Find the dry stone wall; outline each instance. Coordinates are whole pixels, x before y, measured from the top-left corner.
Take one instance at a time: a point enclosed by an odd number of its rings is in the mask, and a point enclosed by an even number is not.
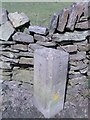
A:
[[[37,49],[41,49],[45,47],[50,48],[56,49],[68,52],[70,55],[68,73],[68,77],[70,84],[75,85],[76,81],[85,80],[86,80],[87,75],[89,78],[90,74],[90,69],[89,65],[90,61],[90,13],[89,15],[90,6],[89,2],[81,2],[77,3],[74,3],[70,8],[66,9],[66,8],[59,12],[54,14],[51,19],[50,26],[49,28],[39,26],[35,26],[31,25],[29,18],[23,13],[14,12],[16,13],[10,13],[5,9],[4,8],[0,9],[0,79],[5,80],[13,80],[17,81],[28,82],[33,85],[34,62],[34,51]]]

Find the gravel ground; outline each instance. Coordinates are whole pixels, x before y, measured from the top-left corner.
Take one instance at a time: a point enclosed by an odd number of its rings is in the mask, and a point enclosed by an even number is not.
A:
[[[2,111],[2,117],[5,118],[44,118],[44,116],[34,107],[33,102],[33,85],[27,84],[29,83],[25,83],[14,81],[0,81],[0,85],[2,85],[2,91],[0,88],[1,93],[0,102],[0,114]],[[89,92],[88,87],[87,80],[73,86],[72,85],[68,85],[67,90],[65,105],[63,110],[58,113],[55,117],[56,118],[88,118],[88,104]],[[1,102],[2,100],[2,104]]]

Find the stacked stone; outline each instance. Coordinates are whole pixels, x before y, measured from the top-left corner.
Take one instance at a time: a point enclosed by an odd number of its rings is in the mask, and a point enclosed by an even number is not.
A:
[[[34,43],[34,40],[32,35],[28,34],[27,33],[26,31],[28,26],[30,25],[30,21],[28,17],[23,13],[20,13],[17,12],[13,13],[9,13],[8,18],[9,16],[9,19],[11,22],[13,26],[16,30],[16,33],[12,36],[12,40],[16,43],[12,45],[11,46],[11,50],[12,48],[15,52],[13,53],[14,57],[14,60],[17,60],[17,62],[13,64],[13,71],[12,80],[14,80],[26,82],[32,83],[33,77],[33,64],[34,66],[33,59],[33,51],[28,51],[28,46],[30,43]],[[17,15],[17,19],[16,17]],[[23,30],[24,32],[22,32]],[[25,28],[25,31],[24,30]]]
[[[6,10],[2,8],[0,11],[1,18],[0,25],[0,58],[0,79],[5,80],[16,80],[28,82],[32,82],[33,81],[29,81],[33,79],[33,54],[32,52],[28,52],[28,46],[29,44],[34,42],[33,36],[29,35],[24,32],[21,32],[22,30],[23,29],[30,25],[30,21],[28,17],[23,13],[17,13],[19,12],[12,13],[8,13],[7,10]]]
[[[1,75],[5,76],[5,79],[2,77],[3,80],[15,80],[33,83],[33,77],[34,55],[34,51],[37,49],[41,49],[45,47],[49,48],[58,49],[68,52],[70,54],[69,67],[68,77],[70,82],[76,84],[79,79],[86,79],[86,75],[90,76],[90,68],[87,66],[90,66],[89,64],[90,58],[90,32],[89,34],[90,27],[89,22],[90,24],[90,15],[88,14],[88,10],[90,7],[88,2],[77,2],[79,3],[74,3],[70,8],[66,9],[67,8],[64,9],[59,13],[54,14],[51,19],[50,28],[48,28],[40,26],[35,26],[31,25],[29,18],[23,13],[17,13],[19,12],[12,13],[8,13],[7,10],[3,9],[0,10],[1,19],[0,20],[0,77]],[[7,79],[6,76],[10,76]],[[76,82],[76,83],[73,82],[77,81]]]
[[[89,59],[89,55],[87,60],[87,51],[89,54],[90,45],[89,47],[88,41],[90,34],[89,32],[90,26],[89,27],[90,21],[90,17],[88,13],[89,3],[85,3],[81,2],[82,3],[74,3],[71,7],[70,9],[64,9],[61,13],[57,14],[52,17],[50,28],[50,34],[49,34],[54,42],[56,43],[57,41],[57,49],[63,50],[69,53],[70,54],[69,67],[69,71],[68,76],[70,84],[74,85],[76,84],[80,84],[78,83],[83,82],[79,80],[86,80],[87,73],[88,74],[89,74],[88,69]]]
[[[11,36],[15,31],[15,30],[12,25],[8,19],[8,13],[6,9],[0,9],[0,80],[11,80],[12,78],[12,67],[11,62],[14,62],[12,51],[11,49],[11,45],[15,43],[12,41],[11,40]]]

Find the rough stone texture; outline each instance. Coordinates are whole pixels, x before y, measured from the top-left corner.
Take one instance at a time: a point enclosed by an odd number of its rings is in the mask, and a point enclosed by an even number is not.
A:
[[[9,58],[14,58],[14,56],[12,52],[2,51],[1,50],[0,55],[2,55]]]
[[[84,16],[82,16],[79,20],[79,22],[83,22],[88,21],[88,18]]]
[[[19,42],[26,43],[30,44],[28,43],[33,43],[34,42],[33,38],[34,37],[25,33],[19,32],[18,32],[16,33],[12,36],[13,40]]]
[[[0,70],[0,76],[11,76],[12,75],[12,71],[5,71],[1,69]]]
[[[53,34],[52,39],[52,41],[58,42],[67,41],[78,41],[76,42],[81,41],[87,40],[86,39],[86,37],[88,33],[88,31],[80,32],[82,31],[75,31],[71,33],[69,32],[64,33],[66,34],[57,34],[59,33]]]
[[[88,45],[86,44],[87,45],[82,44],[78,44],[77,47],[79,51],[88,51]]]
[[[6,41],[8,41],[11,36],[14,32],[15,30],[12,25],[8,20],[6,23],[1,25],[0,28],[0,39]]]
[[[90,11],[90,1],[86,1],[88,2],[84,2],[84,15],[87,19],[88,18],[90,17],[89,9]]]
[[[25,53],[28,49],[28,46],[23,44],[14,44],[16,45],[11,45],[11,48],[15,50],[24,51]]]
[[[78,76],[78,77],[70,79],[69,81],[72,87],[78,84],[83,84],[86,80],[86,76]]]
[[[56,114],[61,110],[63,109],[64,101],[65,92],[66,86],[67,74],[68,62],[69,54],[63,51],[63,52],[61,51],[49,48],[46,48],[42,49],[38,49],[35,51],[34,58],[34,100],[34,104],[40,112],[42,112],[46,118],[48,118],[52,117]],[[55,106],[60,106],[59,108]],[[58,69],[53,69],[56,68]],[[62,75],[63,73],[63,77]],[[48,111],[50,112],[47,112]]]
[[[69,14],[69,9],[63,9],[63,10],[59,16],[59,20],[58,24],[57,29],[59,32],[64,32],[64,30],[66,26],[68,20]]]
[[[6,80],[10,81],[12,79],[11,76],[1,76],[0,74],[0,80]]]
[[[77,14],[78,18],[77,19],[77,23],[80,19],[80,18],[83,14],[84,10],[84,6],[83,2],[78,2],[78,4],[77,2],[75,6],[76,8]]]
[[[34,107],[33,102],[33,86],[27,83],[23,83],[18,81],[2,81],[4,82],[0,82],[0,83],[2,86],[3,91],[2,92],[2,97],[3,101],[2,102],[2,106],[0,106],[0,110],[2,110],[2,117],[5,118],[44,118],[44,116]],[[85,83],[87,82],[86,80],[84,81],[83,82],[83,77],[80,81],[82,81],[81,84],[74,85],[73,87],[69,85],[68,86],[66,97],[64,109],[56,115],[53,117],[58,119],[63,118],[88,118],[88,94],[89,96],[88,89],[88,85]],[[75,81],[74,79],[73,83]],[[77,82],[79,82],[78,79]]]
[[[15,53],[19,53],[19,50],[15,50],[9,47],[5,47],[7,48],[1,48],[0,50],[3,51],[9,51]]]
[[[87,39],[84,41],[75,42],[72,44],[77,45],[87,45],[88,43]],[[86,36],[86,38],[87,38],[87,37]]]
[[[44,27],[36,26],[29,26],[29,31],[37,34],[46,35],[48,33],[48,29]]]
[[[6,56],[1,56],[0,59],[1,60],[4,62],[17,63],[18,63],[19,59],[15,59],[4,57]]]
[[[77,70],[81,70],[87,68],[87,64],[85,64],[81,61],[79,62],[74,66],[70,66],[70,70],[74,71]]]
[[[79,60],[77,61],[82,60],[86,58],[86,54],[83,52],[79,52],[76,54],[70,55],[70,61],[72,61]]]
[[[21,57],[19,61],[19,64],[25,64],[30,65],[34,65],[34,63],[33,58],[29,58]]]
[[[69,82],[71,81],[69,80],[71,80],[75,78],[75,79],[81,77],[83,77],[81,73],[79,72],[81,71],[75,72],[77,71],[71,71],[73,70],[69,71],[69,76],[68,74]],[[87,77],[85,76],[84,76],[85,78]],[[76,80],[75,82],[77,83]],[[79,81],[78,80],[78,82],[79,82]],[[72,83],[70,83],[70,84],[71,84]]]
[[[13,68],[9,65],[11,64],[6,62],[0,61],[0,69],[7,70],[11,70]]]
[[[78,3],[76,3],[72,5],[71,10],[71,11],[68,21],[66,28],[72,31],[74,30],[76,22],[78,22],[84,11],[84,6],[82,2]]]
[[[85,68],[80,70],[81,75],[82,74],[86,74],[88,71],[88,66]]]
[[[76,24],[75,28],[77,29],[86,30],[90,29],[90,19],[89,21],[81,22]]]
[[[31,83],[33,84],[33,79],[34,71],[33,70],[21,69],[17,69],[19,70],[15,70],[13,71],[13,75],[12,79],[15,81],[19,81]]]
[[[9,13],[8,16],[11,22],[15,28],[19,27],[29,22],[30,21],[28,17],[23,13],[20,13],[16,12],[14,13]]]
[[[61,46],[66,52],[71,53],[77,52],[77,45],[67,45],[65,46]]]
[[[41,35],[35,34],[34,33],[34,38],[35,40],[45,42],[50,40],[46,37]]]
[[[8,20],[8,13],[6,9],[2,8],[0,8],[0,25],[1,25],[7,22]]]
[[[50,42],[45,42],[37,41],[36,43],[43,46],[48,47],[55,47],[56,45],[56,43]]]
[[[20,52],[18,53],[13,53],[13,54],[15,58],[24,57],[29,58],[27,57],[33,58],[34,57],[34,53],[30,52]]]
[[[54,13],[54,14],[51,19],[49,31],[49,35],[52,35],[55,31],[57,27],[58,21],[58,14]]]
[[[74,31],[75,24],[77,20],[77,13],[75,5],[73,4],[71,8],[71,9],[68,21],[66,28],[72,31]]]
[[[32,51],[31,50],[35,51],[37,49],[42,49],[44,47],[36,43],[33,44],[29,44],[28,47],[28,51]]]

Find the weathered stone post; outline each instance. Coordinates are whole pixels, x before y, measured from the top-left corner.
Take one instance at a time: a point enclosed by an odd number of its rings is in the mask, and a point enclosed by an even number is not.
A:
[[[65,93],[66,84],[67,76],[68,62],[69,54],[63,51],[53,49],[49,48],[44,48],[42,49],[38,49],[35,51],[34,58],[34,104],[41,113],[47,118],[53,117],[56,114],[61,110],[63,109]]]

